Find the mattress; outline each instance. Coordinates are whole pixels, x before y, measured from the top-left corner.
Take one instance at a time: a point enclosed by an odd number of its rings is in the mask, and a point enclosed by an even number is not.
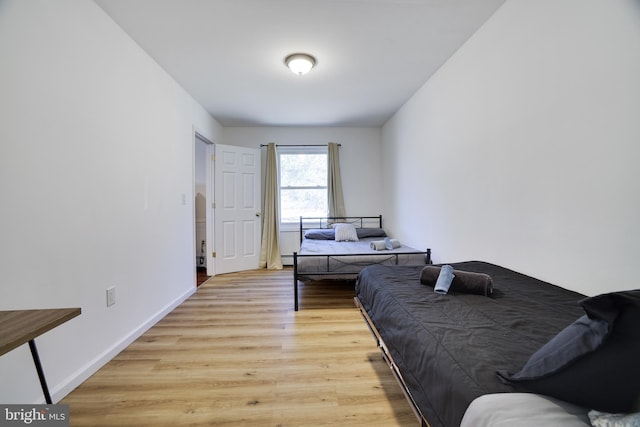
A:
[[[496,265],[477,261],[451,264],[457,270],[487,273],[493,278],[494,292],[492,297],[458,293],[443,295],[432,292],[434,288],[420,284],[419,277],[422,266],[371,266],[362,270],[356,283],[356,296],[372,322],[401,373],[407,388],[420,411],[432,426],[458,426],[469,404],[476,398],[484,394],[516,391],[512,387],[501,382],[496,375],[497,370],[517,371],[539,347],[584,313],[578,302],[585,296]]]
[[[418,250],[405,245],[395,249],[378,251],[371,248],[371,241],[381,240],[381,237],[362,238],[355,242],[327,240],[303,239],[297,259],[297,265],[298,277],[319,278],[330,275],[334,278],[348,278],[355,279],[356,275],[365,267],[373,264],[394,265],[425,265],[426,261],[425,254]]]

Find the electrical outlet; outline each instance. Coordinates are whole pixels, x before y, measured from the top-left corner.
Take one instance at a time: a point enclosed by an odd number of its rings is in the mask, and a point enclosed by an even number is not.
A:
[[[115,287],[111,287],[106,290],[106,301],[107,307],[114,305],[116,302]]]

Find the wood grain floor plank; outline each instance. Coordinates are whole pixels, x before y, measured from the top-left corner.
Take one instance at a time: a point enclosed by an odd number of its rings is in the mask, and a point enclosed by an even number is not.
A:
[[[200,286],[195,294],[163,319],[60,402],[70,405],[70,422],[72,426],[323,426],[415,426],[417,422],[399,387],[381,356],[367,327],[353,303],[353,284],[325,282],[300,284],[300,312],[293,311],[293,286],[291,269],[279,271],[258,270],[215,276]]]

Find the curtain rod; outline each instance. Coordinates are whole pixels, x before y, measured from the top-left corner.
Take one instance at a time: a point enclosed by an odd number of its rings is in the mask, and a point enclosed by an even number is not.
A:
[[[313,147],[324,146],[328,146],[328,144],[293,144],[289,145],[281,144],[276,144],[276,147],[282,146],[287,147]],[[260,144],[260,148],[269,146],[267,144]],[[341,144],[338,143],[337,146],[341,148]]]

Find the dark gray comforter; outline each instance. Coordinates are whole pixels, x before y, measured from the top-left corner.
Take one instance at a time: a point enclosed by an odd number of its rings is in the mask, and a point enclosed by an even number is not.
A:
[[[432,426],[458,427],[468,405],[478,396],[489,393],[515,391],[511,386],[501,383],[495,374],[496,370],[518,371],[533,352],[584,313],[578,302],[585,296],[495,265],[476,261],[451,264],[456,270],[487,273],[493,278],[494,295],[490,297],[466,294],[453,294],[441,295],[433,292],[433,288],[420,284],[419,277],[422,266],[371,266],[361,271],[356,284],[356,295],[371,319],[401,372],[409,390],[424,416]]]

